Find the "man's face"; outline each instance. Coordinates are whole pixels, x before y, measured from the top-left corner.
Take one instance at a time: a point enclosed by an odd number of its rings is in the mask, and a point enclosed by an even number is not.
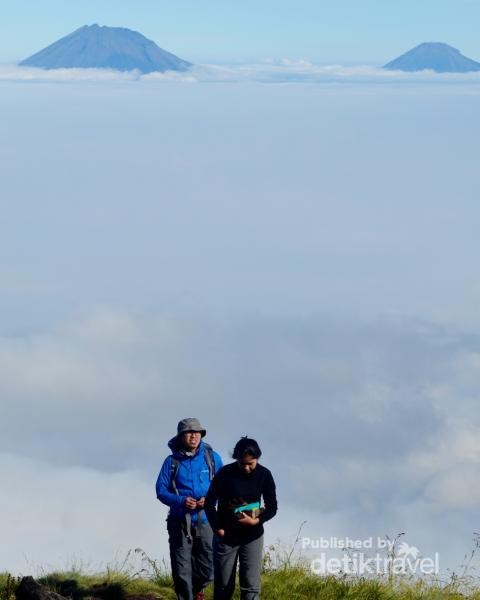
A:
[[[182,444],[186,450],[195,451],[198,447],[200,443],[201,439],[201,432],[184,432],[181,437]]]

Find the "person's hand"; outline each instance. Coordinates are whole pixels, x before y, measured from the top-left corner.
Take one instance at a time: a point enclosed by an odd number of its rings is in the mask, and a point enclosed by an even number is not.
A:
[[[193,498],[191,497],[187,497],[185,500],[184,504],[187,509],[191,509],[191,510],[195,509],[197,505],[197,501]]]
[[[261,522],[260,521],[258,517],[253,517],[249,516],[243,512],[241,512],[242,518],[238,519],[238,523],[243,524],[241,525],[253,526],[257,525]]]
[[[202,497],[197,501],[196,506],[197,508],[202,509],[204,508],[205,501],[205,497]]]
[[[225,530],[224,529],[220,529],[216,531],[216,534],[220,537],[224,537],[225,533]]]

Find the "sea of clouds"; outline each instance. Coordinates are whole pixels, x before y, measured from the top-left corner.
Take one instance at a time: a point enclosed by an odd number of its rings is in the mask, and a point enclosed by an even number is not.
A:
[[[406,533],[405,539],[428,557],[439,551],[441,569],[456,568],[470,549],[480,502],[476,483],[480,474],[478,387],[480,372],[477,152],[480,122],[473,75],[459,85],[424,85],[425,81],[458,81],[455,77],[418,74],[419,86],[399,85],[395,74],[381,73],[394,84],[364,81],[354,85],[251,85],[252,71],[235,68],[238,86],[218,78],[209,85],[184,86],[183,81],[129,83],[138,76],[93,72],[111,80],[75,80],[58,86],[58,73],[4,68],[0,88],[0,163],[2,171],[0,257],[0,428],[1,516],[0,568],[23,573],[67,566],[76,560],[96,570],[140,546],[153,558],[167,556],[165,509],[155,498],[155,480],[179,418],[197,415],[208,429],[208,439],[227,461],[235,441],[245,433],[258,438],[278,485],[280,513],[267,527],[267,542],[292,543],[302,520],[306,537],[365,538]],[[281,73],[313,70],[309,65],[265,65],[263,73]],[[34,78],[18,81],[18,72]]]
[[[75,560],[98,569],[139,546],[156,559],[167,555],[164,521],[166,510],[155,499],[154,482],[179,418],[197,414],[208,429],[208,439],[228,461],[235,440],[246,433],[259,439],[264,451],[264,463],[272,469],[277,483],[281,509],[276,520],[268,525],[268,541],[290,544],[301,522],[307,520],[303,533],[313,538],[333,536],[360,539],[406,532],[408,541],[427,555],[440,552],[443,570],[459,563],[470,547],[480,496],[476,491],[480,468],[479,422],[477,400],[480,371],[480,338],[429,323],[397,320],[359,323],[321,318],[260,318],[228,321],[134,314],[105,307],[52,330],[27,336],[3,336],[0,340],[0,387],[2,406],[0,466],[2,474],[1,514],[8,516],[2,525],[2,567],[20,571],[67,566]]]
[[[337,64],[327,65],[317,64],[301,59],[285,59],[278,60],[269,59],[257,64],[219,65],[212,64],[198,65],[185,72],[168,71],[143,74],[137,71],[123,72],[107,69],[58,69],[50,70],[12,65],[0,65],[0,81],[49,81],[53,82],[84,81],[147,81],[197,83],[204,82],[240,82],[279,83],[344,83],[437,84],[478,84],[480,80],[479,72],[463,73],[437,73],[427,70],[413,73],[389,70],[370,65],[356,65],[352,66]]]

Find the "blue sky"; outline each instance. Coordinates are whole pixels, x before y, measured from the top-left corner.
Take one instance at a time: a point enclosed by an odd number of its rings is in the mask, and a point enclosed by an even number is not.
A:
[[[17,0],[2,4],[0,11],[2,34],[0,44],[0,62],[14,61],[29,55],[82,25],[95,23],[114,26],[123,26],[138,30],[156,41],[160,46],[194,62],[210,62],[249,61],[270,58],[301,58],[317,62],[365,62],[381,64],[423,41],[443,41],[457,47],[472,58],[480,59],[480,45],[477,28],[480,17],[480,3],[476,0],[367,0],[363,1],[351,0],[334,1],[316,0],[277,1],[271,0],[246,0],[241,2],[228,0],[184,0],[176,2],[161,0],[85,0],[81,2],[68,2],[64,0]]]

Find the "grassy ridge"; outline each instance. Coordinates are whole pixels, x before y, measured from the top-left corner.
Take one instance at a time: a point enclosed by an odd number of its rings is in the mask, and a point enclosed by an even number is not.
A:
[[[295,543],[289,550],[273,545],[265,549],[262,578],[262,600],[412,600],[480,600],[480,579],[472,574],[472,562],[480,549],[480,536],[475,534],[473,551],[464,557],[464,562],[457,573],[452,572],[448,581],[444,581],[439,578],[418,578],[388,575],[366,578],[358,576],[337,575],[319,576],[312,572],[307,561],[294,553],[300,535],[301,527]],[[88,600],[93,597],[102,600],[176,600],[171,575],[167,564],[150,558],[141,548],[128,552],[124,560],[98,573],[87,572],[77,564],[64,571],[44,574],[36,580],[64,596],[76,600]],[[0,600],[15,600],[15,590],[20,580],[0,571]],[[213,587],[209,586],[206,591],[206,599],[213,599]],[[234,599],[239,599],[238,582]],[[394,538],[396,543],[403,533]]]
[[[466,600],[480,600],[480,586],[460,591],[457,583],[442,584],[437,582],[397,580],[387,581],[376,579],[349,579],[331,576],[323,577],[314,575],[302,566],[290,566],[265,572],[262,576],[262,600],[276,600],[283,598],[290,600],[312,600],[316,599],[329,600]],[[142,597],[146,600],[175,600],[171,577],[163,570],[153,571],[147,576],[108,569],[106,572],[97,574],[83,574],[77,571],[67,571],[59,573],[51,573],[38,579],[55,591],[59,591],[64,581],[76,582],[78,592],[90,598],[92,588],[111,585],[115,591],[110,593],[110,600],[138,600]],[[14,600],[15,587],[19,581],[4,572],[0,577],[0,600]],[[212,598],[211,585],[206,592],[206,598]],[[235,598],[240,598],[237,589]]]

